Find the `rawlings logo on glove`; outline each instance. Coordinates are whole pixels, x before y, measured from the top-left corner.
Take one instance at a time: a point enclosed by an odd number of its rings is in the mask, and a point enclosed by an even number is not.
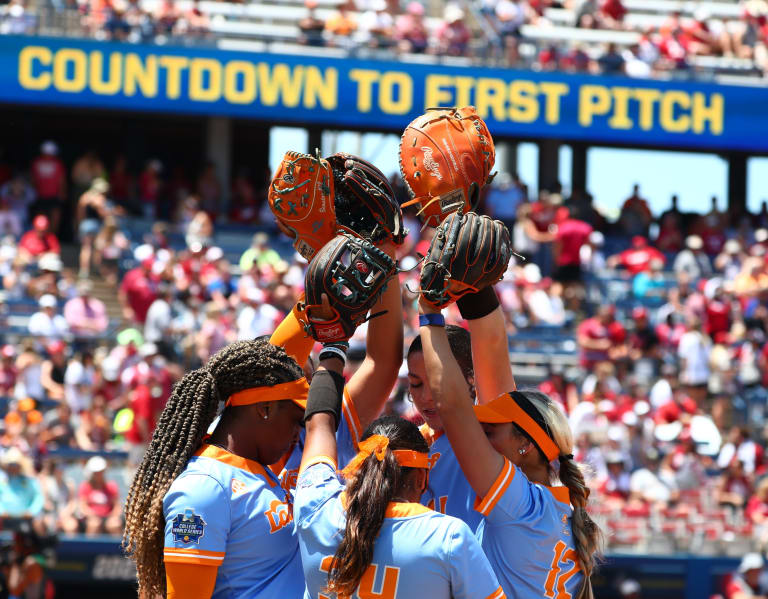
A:
[[[424,224],[436,226],[449,214],[458,211],[464,213],[474,209],[479,201],[480,189],[492,180],[491,170],[495,161],[495,147],[488,128],[476,113],[474,107],[469,106],[461,108],[430,109],[407,126],[401,138],[399,154],[401,174],[413,199],[402,206],[417,205]]]

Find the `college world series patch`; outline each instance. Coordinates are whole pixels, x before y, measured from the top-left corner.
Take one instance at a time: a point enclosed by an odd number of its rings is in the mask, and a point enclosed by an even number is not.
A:
[[[202,517],[195,514],[192,508],[186,508],[184,513],[176,514],[172,521],[172,533],[175,541],[185,543],[198,543],[203,535],[206,524]]]

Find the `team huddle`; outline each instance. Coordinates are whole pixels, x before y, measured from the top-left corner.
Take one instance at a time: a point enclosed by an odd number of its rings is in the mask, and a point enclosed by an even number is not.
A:
[[[186,374],[173,391],[127,496],[124,547],[137,566],[140,596],[201,599],[210,597],[349,599],[462,598],[591,598],[590,579],[602,534],[585,509],[589,490],[572,455],[572,433],[559,406],[539,391],[517,391],[508,357],[505,321],[493,286],[503,275],[513,254],[508,230],[501,222],[474,213],[481,189],[490,179],[495,157],[492,135],[472,107],[430,110],[407,126],[401,140],[399,165],[423,224],[437,228],[421,267],[418,335],[406,350],[410,396],[426,424],[421,427],[395,416],[379,416],[397,379],[403,358],[403,309],[395,256],[405,237],[401,208],[386,178],[372,163],[342,152],[327,158],[288,151],[270,184],[269,203],[280,229],[294,239],[294,246],[308,261],[304,296],[271,336],[227,345],[202,368]],[[343,375],[349,340],[362,323],[367,323],[365,360],[346,381]],[[455,301],[467,327],[446,326],[441,310]],[[310,356],[316,343],[323,345],[315,360]]]

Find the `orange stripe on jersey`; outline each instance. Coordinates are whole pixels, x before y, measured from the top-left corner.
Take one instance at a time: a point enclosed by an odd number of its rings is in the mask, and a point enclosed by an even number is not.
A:
[[[217,574],[218,566],[207,564],[203,566],[195,564],[170,563],[166,565],[167,599],[210,599],[214,591]]]
[[[205,444],[193,454],[197,456],[209,458],[263,477],[272,488],[278,484],[267,474],[263,466],[257,462],[238,456],[216,446]]]
[[[204,549],[185,549],[182,547],[163,547],[163,551],[171,551],[174,553],[184,553],[190,555],[203,555],[209,557],[219,557],[223,559],[226,553],[222,551],[207,551]]]
[[[506,596],[501,586],[499,586],[497,590],[486,598],[487,599],[506,599]]]
[[[213,566],[217,567],[223,562],[225,554],[222,552],[208,552],[202,551],[193,553],[166,547],[164,550],[164,562],[169,563],[177,563]],[[216,555],[206,555],[206,554],[218,553]]]
[[[486,495],[481,501],[478,497],[476,500],[474,509],[485,516],[489,514],[495,506],[499,499],[501,498],[511,482],[515,474],[515,468],[508,459],[504,458],[504,464],[498,477]]]
[[[347,386],[344,387],[342,406],[342,412],[348,427],[351,433],[353,442],[357,448],[362,434],[362,428],[353,402],[350,397]]]
[[[336,461],[332,457],[321,455],[319,455],[312,458],[305,463],[301,464],[300,473],[312,466],[319,463],[325,463],[331,466],[335,471],[337,467]]]
[[[390,502],[387,507],[385,513],[385,518],[400,518],[417,516],[433,511],[421,504],[404,502]]]

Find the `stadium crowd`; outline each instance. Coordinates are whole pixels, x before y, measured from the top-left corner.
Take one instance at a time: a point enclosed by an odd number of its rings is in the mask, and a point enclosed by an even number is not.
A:
[[[510,66],[532,66],[536,69],[649,77],[674,71],[694,74],[698,68],[696,57],[722,57],[751,60],[755,71],[763,73],[768,69],[768,54],[766,50],[768,6],[763,0],[742,0],[739,16],[726,17],[713,13],[703,4],[692,13],[661,12],[656,20],[632,19],[630,9],[620,0],[475,0],[470,15],[458,3],[447,2],[442,15],[428,18],[423,1],[356,0],[341,1],[332,16],[319,16],[317,0],[305,0],[306,14],[295,23],[301,32],[298,42],[314,46],[333,46],[353,51],[365,48],[383,49],[395,52],[479,58]],[[135,0],[51,0],[55,12],[78,14],[78,33],[99,39],[139,43],[169,43],[199,44],[216,37],[210,22],[218,16],[208,13],[198,0],[182,3],[169,0],[148,3]],[[584,42],[574,35],[555,42],[526,37],[524,25],[540,27],[564,26],[587,30],[601,30],[638,33],[637,42],[620,45],[609,40]],[[0,4],[0,33],[17,34],[37,32],[41,15],[29,7],[27,0],[11,0]],[[549,8],[565,11],[566,18],[554,20]],[[522,43],[534,44],[533,55],[519,51]]]
[[[0,517],[31,518],[40,531],[118,533],[124,489],[176,380],[228,343],[270,333],[294,304],[302,290],[304,263],[279,236],[264,200],[265,182],[242,171],[230,182],[218,181],[214,164],[204,165],[195,181],[151,159],[136,173],[122,156],[109,163],[92,151],[65,165],[54,142],[45,142],[38,157],[25,165],[0,164],[0,341],[1,448]],[[517,251],[527,259],[512,265],[496,288],[507,316],[512,355],[521,385],[532,383],[563,403],[578,441],[578,459],[593,468],[594,511],[604,519],[612,547],[739,554],[768,542],[768,462],[765,457],[768,356],[768,209],[738,217],[718,211],[715,199],[707,214],[687,214],[674,203],[662,215],[653,215],[638,185],[626,199],[615,222],[605,219],[585,192],[542,191],[533,199],[518,176],[501,174],[484,196],[482,210],[509,224]],[[431,235],[408,213],[409,236],[400,255],[407,344],[417,330],[418,255],[424,255]],[[386,410],[414,418],[405,366]],[[256,231],[250,247],[222,248],[228,231]],[[365,325],[353,339],[348,368],[352,371],[364,355]],[[110,319],[103,281],[119,301]],[[406,192],[398,176],[391,179],[402,200]],[[231,211],[222,209],[224,194],[234,198]],[[73,234],[81,250],[67,252]],[[461,322],[452,307],[447,320]],[[528,375],[532,364],[546,368]]]

